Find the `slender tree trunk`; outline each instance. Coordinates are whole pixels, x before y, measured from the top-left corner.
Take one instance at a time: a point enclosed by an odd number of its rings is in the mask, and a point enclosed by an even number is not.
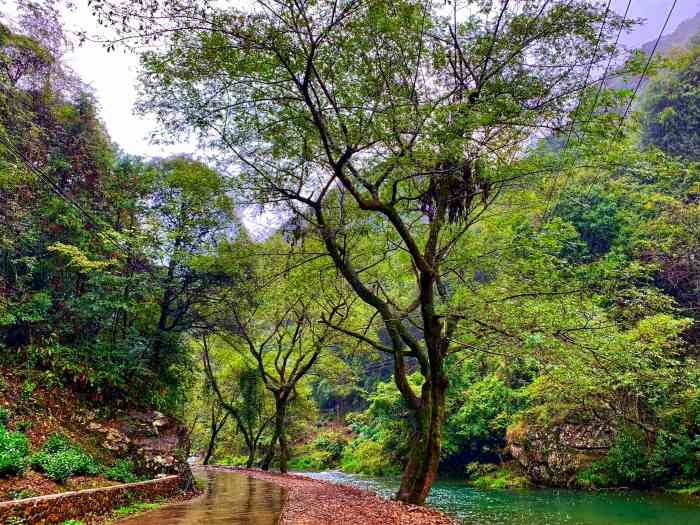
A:
[[[278,434],[278,438],[280,453],[280,472],[286,474],[288,470],[289,451],[286,433],[286,400],[281,401],[276,411],[276,433]]]
[[[220,431],[224,426],[228,417],[228,413],[224,415],[223,419],[218,423],[214,407],[212,409],[211,430],[209,443],[206,454],[203,460],[203,465],[208,465],[213,455],[215,449],[217,436]]]
[[[409,456],[402,474],[400,487],[395,499],[420,506],[424,503],[437,472],[439,463],[442,444],[442,431],[445,414],[445,393],[448,381],[442,380],[425,385],[424,391],[421,397],[421,406],[414,413],[414,422],[415,426],[412,438],[412,447],[409,452]]]
[[[273,437],[268,450],[262,463],[261,468],[266,471],[270,468],[274,456],[276,444],[279,444],[280,454],[279,452],[280,470],[281,473],[288,473],[289,450],[286,432],[286,414],[288,399],[286,396],[275,393],[275,424]]]
[[[261,469],[264,471],[268,471],[274,458],[275,449],[278,438],[276,431],[272,438],[268,448],[261,464]]]
[[[257,450],[257,447],[253,446],[255,447],[249,447],[249,453],[248,458],[246,462],[246,468],[252,468],[254,464],[256,454]]]

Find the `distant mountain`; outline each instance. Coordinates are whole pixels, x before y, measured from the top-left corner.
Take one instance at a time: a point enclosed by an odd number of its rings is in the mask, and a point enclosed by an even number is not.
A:
[[[659,40],[659,44],[655,53],[662,54],[666,53],[675,47],[686,47],[690,41],[692,37],[696,35],[700,30],[700,12],[693,17],[681,22],[673,33],[664,36]],[[655,40],[646,43],[640,47],[647,55],[651,53],[655,44]]]
[[[687,47],[693,37],[700,32],[700,11],[693,17],[685,20],[679,24],[675,31],[662,37],[656,49],[655,56],[666,54],[674,48],[683,48]],[[637,84],[639,77],[635,76],[626,81],[620,78],[615,78],[609,79],[606,83],[607,86],[615,89],[628,88],[633,88]],[[648,56],[654,49],[657,40],[653,40],[644,44],[639,48]],[[648,78],[641,83],[639,94],[643,93],[648,83]],[[640,97],[638,97],[637,102],[639,101]]]

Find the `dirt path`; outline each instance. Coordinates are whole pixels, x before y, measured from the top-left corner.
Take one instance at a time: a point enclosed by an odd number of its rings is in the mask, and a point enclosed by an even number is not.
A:
[[[280,522],[281,525],[458,525],[455,521],[440,512],[427,508],[409,505],[385,499],[373,493],[348,486],[330,483],[297,475],[285,475],[263,472],[259,470],[217,466],[212,468],[223,469],[245,474],[254,478],[269,481],[281,486],[287,490],[287,496]]]

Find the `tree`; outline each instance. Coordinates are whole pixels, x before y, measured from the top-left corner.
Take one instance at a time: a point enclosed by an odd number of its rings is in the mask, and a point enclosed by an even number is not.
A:
[[[210,404],[210,434],[209,441],[205,455],[202,462],[204,465],[208,465],[213,455],[215,448],[218,435],[225,425],[231,412],[226,411],[222,414],[221,407],[218,400]]]
[[[450,258],[456,245],[511,185],[542,168],[522,161],[521,147],[539,133],[565,130],[579,94],[587,89],[590,70],[615,51],[610,43],[623,23],[621,18],[585,1],[497,2],[472,2],[480,14],[451,25],[429,1],[329,1],[257,3],[247,13],[188,1],[132,7],[112,2],[95,2],[106,19],[124,29],[147,20],[148,36],[164,35],[167,48],[143,55],[141,110],[157,113],[165,130],[175,135],[189,129],[199,130],[205,144],[231,154],[240,167],[238,191],[260,201],[279,204],[317,232],[327,255],[355,293],[372,312],[368,319],[380,318],[387,337],[386,343],[361,331],[339,331],[393,357],[395,381],[413,415],[414,434],[397,497],[410,503],[424,503],[440,459],[447,382],[446,358],[461,346],[453,341],[459,325],[480,323],[461,314],[451,295],[456,283]],[[367,269],[388,257],[412,279],[398,296],[367,281]],[[386,232],[382,243],[372,247],[370,254],[357,252],[349,241],[357,232],[374,228]],[[407,381],[407,360],[416,361],[423,379],[419,393]]]
[[[698,153],[700,146],[700,65],[700,39],[696,38],[688,51],[672,55],[665,61],[670,68],[663,70],[654,78],[645,92],[642,107],[642,113],[644,125],[643,140],[648,145],[654,145],[670,155],[677,155],[693,161],[700,160]]]
[[[158,162],[150,172],[150,189],[145,217],[145,230],[150,236],[154,251],[151,255],[159,263],[164,272],[162,279],[162,295],[159,302],[159,314],[151,359],[153,366],[164,367],[163,360],[167,349],[180,334],[193,326],[196,316],[196,306],[207,300],[213,286],[226,278],[224,274],[216,274],[197,266],[197,261],[209,253],[216,252],[217,244],[228,237],[234,227],[234,211],[231,198],[226,195],[227,188],[220,174],[201,163],[182,157],[178,157]]]
[[[206,334],[202,334],[201,339],[203,365],[207,384],[215,393],[216,403],[235,419],[238,431],[243,437],[248,451],[247,468],[252,467],[255,461],[260,441],[265,431],[273,421],[274,413],[270,414],[265,409],[264,388],[257,369],[251,368],[244,363],[238,362],[236,367],[232,366],[235,359],[230,356],[224,369],[223,378],[217,371],[213,362],[209,339]],[[216,435],[212,432],[210,448],[216,439]],[[212,422],[212,431],[214,427]]]

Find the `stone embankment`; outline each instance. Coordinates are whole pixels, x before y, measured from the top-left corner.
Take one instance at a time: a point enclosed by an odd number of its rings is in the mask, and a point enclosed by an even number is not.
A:
[[[152,501],[158,498],[171,498],[181,493],[181,479],[177,474],[157,479],[143,482],[36,497],[0,503],[0,524],[42,525],[59,524],[71,518],[87,522],[108,514],[115,508],[137,501]]]

